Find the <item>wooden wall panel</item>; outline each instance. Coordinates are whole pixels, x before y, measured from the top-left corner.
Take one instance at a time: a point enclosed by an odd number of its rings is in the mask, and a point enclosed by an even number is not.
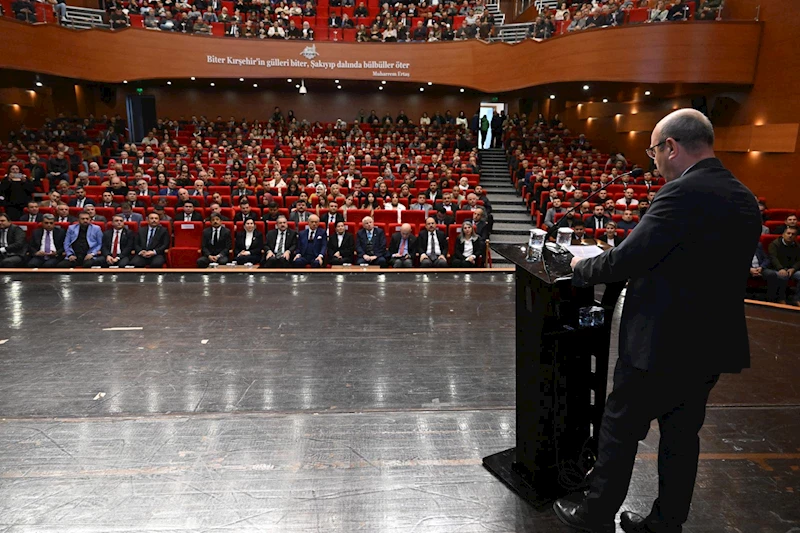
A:
[[[752,136],[750,144],[750,149],[754,151],[777,153],[791,153],[795,152],[799,128],[800,124],[795,123],[793,124],[768,124],[752,127]]]
[[[642,112],[623,114],[618,115],[616,121],[616,130],[618,133],[637,132],[642,131],[651,132],[656,124],[664,117],[664,113],[660,111],[652,111],[648,112]]]
[[[529,40],[513,45],[473,41],[421,44],[371,44],[320,42],[312,44],[318,56],[309,61],[302,55],[309,42],[270,42],[185,35],[131,28],[115,32],[101,30],[75,31],[53,25],[32,26],[5,19],[0,21],[0,68],[46,73],[83,80],[118,83],[124,80],[182,78],[280,78],[386,80],[461,86],[487,92],[501,92],[557,82],[610,81],[662,83],[718,83],[751,84],[754,76],[762,25],[756,22],[704,23],[682,23],[648,26],[642,25],[588,31],[562,36],[540,43]],[[227,57],[252,60],[253,64],[228,64]],[[360,63],[363,68],[340,68],[340,62]],[[369,67],[369,62],[390,62],[393,67]],[[209,62],[209,56],[219,58],[221,62]],[[53,50],[66,50],[70,52],[56,55]],[[653,58],[683,58],[658,61]]]

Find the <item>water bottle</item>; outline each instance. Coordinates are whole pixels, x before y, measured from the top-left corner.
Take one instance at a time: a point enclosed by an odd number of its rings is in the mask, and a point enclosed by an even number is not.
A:
[[[546,233],[546,231],[536,228],[530,230],[530,236],[526,256],[526,260],[529,262],[533,262],[540,261],[541,259],[542,248],[544,244]]]

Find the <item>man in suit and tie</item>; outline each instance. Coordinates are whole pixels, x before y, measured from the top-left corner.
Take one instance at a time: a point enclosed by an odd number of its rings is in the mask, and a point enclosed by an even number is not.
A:
[[[175,221],[179,222],[202,222],[203,219],[200,213],[196,212],[194,202],[188,200],[182,204],[183,212],[180,214],[176,213]]]
[[[410,210],[419,210],[424,212],[426,216],[433,207],[432,204],[427,203],[426,199],[426,195],[424,193],[420,193],[417,197],[417,201],[411,204],[409,207]]]
[[[341,28],[342,26],[342,17],[341,17],[334,12],[330,14],[329,19],[329,27],[332,28]]]
[[[98,207],[113,208],[117,208],[121,205],[113,201],[113,193],[106,191],[102,193],[102,199],[101,203]]]
[[[240,209],[234,216],[234,224],[238,222],[243,222],[247,220],[251,220],[255,221],[258,220],[258,216],[256,214],[253,210],[249,202],[245,197],[240,203]]]
[[[65,230],[55,225],[55,217],[51,214],[44,214],[41,227],[36,229],[33,233],[29,248],[30,258],[27,265],[30,268],[56,268],[63,257],[64,249]]]
[[[237,264],[244,265],[260,265],[263,259],[264,237],[260,231],[256,227],[255,219],[246,219],[243,225],[243,231],[237,231],[235,236],[234,259]]]
[[[38,223],[43,221],[43,215],[40,211],[40,207],[38,203],[34,201],[29,201],[27,208],[27,212],[21,216],[19,221],[23,222]]]
[[[335,230],[336,225],[339,221],[344,222],[344,218],[342,214],[338,212],[338,205],[336,201],[331,201],[328,205],[328,212],[322,216],[322,220],[326,223],[327,232],[332,235]]]
[[[586,227],[594,230],[596,236],[603,232],[607,224],[612,221],[611,217],[605,214],[605,208],[601,205],[594,205],[593,214],[585,220]]]
[[[288,227],[288,222],[285,216],[280,215],[276,223],[276,228],[268,232],[265,241],[265,249],[266,253],[263,265],[266,268],[288,268],[290,265],[290,258],[294,255],[297,245],[297,236],[296,232]]]
[[[375,227],[373,217],[367,216],[362,219],[362,229],[358,230],[356,241],[357,265],[376,265],[382,267],[386,267],[386,253],[387,255],[385,233],[381,228]]]
[[[294,267],[302,268],[309,264],[316,269],[323,266],[327,251],[327,236],[326,231],[319,227],[320,221],[318,215],[311,215],[308,220],[308,227],[298,233],[298,246],[293,261]]]
[[[132,208],[142,208],[146,209],[147,205],[144,201],[139,198],[136,190],[130,190],[126,195],[124,200],[130,204]]]
[[[178,192],[179,190],[177,185],[177,181],[173,178],[169,178],[167,183],[167,187],[159,189],[159,196],[178,196]]]
[[[328,244],[327,248],[329,264],[333,265],[352,264],[355,252],[355,245],[353,235],[346,231],[346,225],[343,220],[335,223],[335,232],[328,240]]]
[[[96,225],[92,224],[90,214],[83,210],[78,217],[78,224],[73,224],[67,229],[64,241],[64,252],[65,258],[58,264],[58,268],[90,268],[93,264],[93,259],[100,254],[102,241],[102,230]]]
[[[67,223],[71,224],[77,221],[77,218],[71,215],[70,214],[69,206],[66,203],[62,202],[57,205],[55,210],[56,222],[61,223]]]
[[[310,214],[306,209],[306,201],[298,200],[296,204],[296,208],[290,215],[290,221],[294,222],[297,228],[299,228],[300,222],[307,222],[309,218]]]
[[[136,235],[125,226],[123,217],[118,214],[112,217],[112,228],[105,231],[103,235],[100,255],[93,259],[93,266],[125,268],[130,263],[135,245]]]
[[[202,237],[202,246],[201,257],[197,259],[197,268],[207,268],[213,263],[220,265],[226,265],[229,261],[229,256],[232,245],[232,239],[230,230],[223,226],[219,214],[212,214],[210,218],[211,227],[204,229]]]
[[[93,204],[88,204],[84,209],[90,216],[92,222],[99,222],[106,223],[107,219],[101,215],[97,215],[95,207]]]
[[[148,266],[152,268],[161,268],[164,264],[166,259],[165,255],[169,247],[170,241],[169,233],[166,228],[160,225],[160,216],[156,213],[149,213],[147,219],[147,225],[140,228],[135,245],[135,255],[131,262],[134,267],[141,268]]]
[[[68,205],[71,207],[78,207],[83,209],[88,205],[96,205],[93,199],[87,198],[85,189],[83,187],[79,187],[75,189],[75,197],[70,200]]]
[[[25,231],[21,228],[12,224],[8,214],[4,213],[0,213],[0,268],[13,268],[22,266],[26,251],[26,236]]]
[[[477,206],[473,211],[473,223],[475,228],[475,232],[485,241],[489,241],[491,230],[490,224],[485,219],[485,211],[483,207]]]
[[[135,222],[139,224],[144,223],[144,218],[140,213],[136,213],[132,211],[131,205],[127,202],[123,202],[121,205],[121,210],[120,214],[125,222]]]
[[[413,265],[413,259],[416,253],[416,238],[413,234],[410,224],[404,223],[401,227],[400,231],[393,233],[389,248],[390,259],[393,268],[411,268]]]
[[[559,500],[553,505],[558,517],[570,526],[586,531],[615,531],[615,516],[626,496],[639,441],[645,438],[655,418],[660,428],[658,496],[646,518],[631,512],[622,512],[621,525],[624,532],[680,532],[687,518],[695,484],[699,453],[698,431],[703,427],[707,400],[721,373],[739,373],[751,363],[742,295],[761,230],[761,217],[754,195],[723,166],[713,153],[714,131],[710,121],[697,110],[684,109],[673,112],[655,125],[647,152],[667,180],[635,230],[619,245],[591,259],[572,258],[573,282],[578,287],[628,281],[619,334],[619,357],[614,374],[614,387],[606,403],[599,435],[599,449],[587,492],[580,501]],[[698,257],[725,258],[715,266],[713,284],[704,276],[686,275],[696,271]],[[720,522],[714,529],[724,529]]]
[[[425,268],[444,268],[448,266],[447,256],[448,248],[446,237],[443,231],[437,229],[436,219],[432,217],[428,217],[426,221],[425,229],[420,232],[417,238],[417,251],[420,261],[420,267]]]

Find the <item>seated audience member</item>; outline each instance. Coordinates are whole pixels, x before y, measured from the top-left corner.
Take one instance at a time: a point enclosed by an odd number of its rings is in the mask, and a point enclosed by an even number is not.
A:
[[[58,268],[89,268],[94,265],[94,258],[100,255],[103,235],[101,229],[97,226],[91,223],[91,217],[88,212],[82,211],[78,217],[78,224],[73,224],[67,229],[64,241],[64,251],[65,259],[58,264]]]
[[[601,205],[596,205],[593,211],[593,215],[587,220],[585,222],[588,227],[594,230],[596,235],[597,235],[606,228],[607,224],[612,221],[611,217],[606,215],[604,207]]]
[[[768,286],[768,300],[783,303],[788,302],[800,306],[800,247],[797,243],[798,228],[787,227],[781,236],[770,243],[768,250],[771,269],[777,273],[774,277],[770,273],[765,277],[769,283],[772,279],[772,286]],[[793,296],[787,298],[786,293],[788,285],[791,280],[795,281],[796,285]]]
[[[436,218],[428,217],[425,225],[425,229],[421,230],[417,238],[417,252],[419,255],[419,265],[423,268],[432,268],[430,267],[443,268],[448,266],[447,257],[448,247],[445,233],[437,228]]]
[[[562,202],[560,198],[553,198],[552,203],[552,207],[547,210],[544,219],[543,224],[548,230],[556,224],[555,219],[555,215],[564,213],[568,210],[562,207]]]
[[[263,265],[266,268],[288,268],[290,265],[290,259],[294,254],[297,247],[297,233],[292,229],[288,227],[288,221],[284,215],[280,215],[277,220],[276,224],[276,228],[268,232],[265,238],[265,249],[266,253]]]
[[[31,223],[43,221],[43,213],[40,212],[40,207],[38,203],[34,201],[30,201],[27,206],[27,212],[20,217],[19,221],[24,222],[31,222]]]
[[[136,234],[125,226],[124,219],[121,215],[117,214],[112,217],[112,227],[103,233],[101,249],[101,253],[98,257],[94,258],[92,266],[111,267],[124,268],[130,264],[135,246]]]
[[[298,200],[296,204],[295,209],[290,215],[290,221],[294,222],[298,229],[301,222],[308,222],[310,214],[306,208],[306,202],[302,200]]]
[[[413,235],[411,225],[407,223],[401,225],[400,231],[393,233],[390,243],[389,250],[391,264],[393,268],[409,268],[413,267],[413,262],[416,252],[416,237]]]
[[[695,16],[695,20],[715,20],[719,13],[719,9],[722,4],[722,0],[703,0],[699,5],[698,9]]]
[[[267,204],[267,209],[263,211],[262,219],[265,223],[277,221],[280,215],[279,208],[278,204],[274,201]]]
[[[328,239],[327,250],[329,264],[335,265],[352,264],[355,252],[355,245],[353,235],[346,231],[346,225],[344,221],[340,220],[335,223],[335,233]]]
[[[182,204],[182,212],[176,212],[176,222],[202,222],[203,220],[201,214],[195,211],[195,205],[193,201],[187,201]]]
[[[84,187],[77,187],[75,190],[75,194],[73,198],[69,201],[68,205],[71,207],[78,207],[82,209],[87,205],[95,205],[94,200],[86,197],[86,191]]]
[[[244,221],[243,227],[244,231],[237,231],[235,238],[234,257],[234,261],[240,265],[260,265],[263,259],[264,237],[260,231],[256,228],[255,220],[249,218]]]
[[[27,247],[25,230],[11,223],[8,213],[0,213],[0,268],[15,268],[23,265],[24,260]]]
[[[454,268],[473,268],[478,266],[479,259],[483,257],[485,253],[485,242],[474,230],[473,221],[467,220],[463,222],[461,232],[455,244],[454,254],[451,263]]]
[[[219,216],[220,220],[224,222],[229,221],[229,220],[226,216],[222,214],[222,209],[221,205],[213,201],[208,207],[209,211],[209,214],[205,221],[211,222],[211,216],[215,214]]]
[[[165,263],[165,255],[169,247],[170,241],[168,230],[160,224],[160,219],[158,213],[150,213],[147,217],[147,225],[140,227],[135,244],[135,255],[130,264],[137,268],[141,268],[149,266],[151,268],[161,268]]]
[[[84,209],[90,216],[90,222],[97,222],[106,223],[107,221],[105,217],[101,215],[96,215],[96,210],[94,204],[87,204]]]
[[[621,218],[622,218],[617,224],[618,229],[623,229],[626,233],[635,228],[637,224],[637,222],[633,220],[634,213],[630,209],[623,211]]]
[[[244,198],[240,203],[240,209],[235,215],[233,221],[235,223],[239,222],[243,222],[246,220],[257,220],[258,218],[257,214],[253,211],[249,202]]]
[[[768,290],[768,298],[774,297],[769,291],[779,292],[780,281],[778,277],[777,271],[770,269],[770,258],[764,250],[763,246],[759,241],[752,259],[750,270],[750,277],[754,279],[762,279],[767,282]]]
[[[77,221],[77,218],[69,214],[69,207],[66,203],[62,202],[56,206],[55,213],[57,223],[67,223],[71,224]]]
[[[322,220],[326,223],[327,233],[332,234],[335,229],[336,223],[340,221],[344,222],[344,218],[342,214],[338,212],[338,205],[336,201],[331,201],[328,205],[328,211],[321,216]]]
[[[646,214],[647,210],[649,207],[650,203],[648,200],[644,199],[639,202],[638,209],[638,213],[634,213],[637,214],[640,220]]]
[[[120,204],[116,203],[113,198],[113,193],[106,191],[102,193],[102,199],[100,203],[97,207],[112,208],[116,208],[120,207]]]
[[[485,219],[485,210],[479,206],[473,210],[473,223],[475,231],[484,241],[489,241],[491,230],[490,224]]]
[[[774,234],[782,235],[784,232],[787,227],[798,229],[800,232],[800,228],[798,228],[798,218],[796,214],[791,214],[786,217],[783,225],[779,226],[773,230]]]
[[[223,225],[220,217],[217,213],[210,216],[211,227],[204,229],[202,237],[201,257],[197,259],[197,268],[208,268],[211,264],[226,265],[229,261],[229,256],[232,245],[231,231]]]
[[[573,229],[572,240],[572,245],[581,245],[586,244],[586,240],[588,237],[586,234],[586,230],[584,222],[578,219],[573,222],[571,228]]]
[[[638,200],[634,198],[634,188],[626,188],[624,191],[624,197],[616,201],[615,205],[618,213],[622,213],[626,210],[632,210],[637,208],[638,204]]]
[[[42,220],[41,227],[36,229],[33,233],[29,248],[30,258],[27,265],[30,268],[56,268],[64,256],[64,242],[66,231],[60,227],[55,226],[55,217],[51,214],[44,214]]]
[[[327,234],[319,225],[320,221],[318,216],[313,214],[309,216],[307,228],[298,232],[298,242],[296,252],[293,259],[293,266],[300,268],[310,265],[315,268],[323,267],[327,251]]]
[[[687,20],[689,15],[689,8],[687,4],[682,0],[673,0],[673,5],[668,11],[667,17],[666,17],[668,21],[678,21]]]
[[[173,178],[169,178],[166,188],[159,189],[159,196],[178,196],[179,190],[180,190],[177,185],[177,181]]]
[[[69,162],[66,158],[63,150],[58,150],[55,157],[50,158],[47,163],[47,177],[51,183],[60,181],[60,180],[68,178],[70,167]]]
[[[435,217],[437,224],[448,226],[455,223],[455,210],[451,212],[447,212],[445,207],[443,205],[439,205],[434,208],[433,213]]]
[[[132,210],[131,204],[127,202],[123,202],[120,207],[120,214],[123,218],[123,222],[135,222],[140,224],[145,220],[142,214],[134,212]]]
[[[417,195],[417,200],[409,206],[409,210],[420,210],[424,212],[426,216],[433,207],[432,205],[426,202],[426,196],[423,192]]]
[[[602,230],[595,230],[595,235],[597,240],[604,242],[610,246],[615,247],[620,245],[624,239],[624,236],[618,236],[616,232],[618,228],[616,222],[612,221],[608,221],[604,229]]]
[[[381,228],[375,227],[373,218],[368,216],[362,219],[362,228],[358,231],[356,239],[357,265],[376,265],[382,267],[386,266],[386,240],[384,231]]]

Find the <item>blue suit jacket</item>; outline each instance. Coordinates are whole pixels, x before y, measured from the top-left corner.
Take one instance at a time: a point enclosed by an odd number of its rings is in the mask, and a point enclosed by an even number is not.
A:
[[[762,244],[759,242],[756,248],[755,255],[761,268],[770,268],[770,259],[768,255],[764,250]]]
[[[89,254],[98,255],[101,249],[103,232],[99,227],[93,224],[90,224],[87,231],[87,239],[89,246]],[[74,255],[72,245],[77,238],[79,232],[80,224],[76,223],[68,227],[64,242],[64,250],[66,257]]]
[[[385,257],[387,253],[387,247],[385,233],[381,228],[375,227],[373,229],[373,247],[374,255],[378,257]],[[367,232],[362,228],[357,232],[356,249],[358,257],[361,257],[366,254],[367,244]]]
[[[322,228],[318,227],[313,238],[313,242],[309,242],[309,232],[307,228],[298,233],[298,240],[297,253],[308,261],[311,262],[321,255],[325,258],[327,251],[327,236],[325,232]]]

